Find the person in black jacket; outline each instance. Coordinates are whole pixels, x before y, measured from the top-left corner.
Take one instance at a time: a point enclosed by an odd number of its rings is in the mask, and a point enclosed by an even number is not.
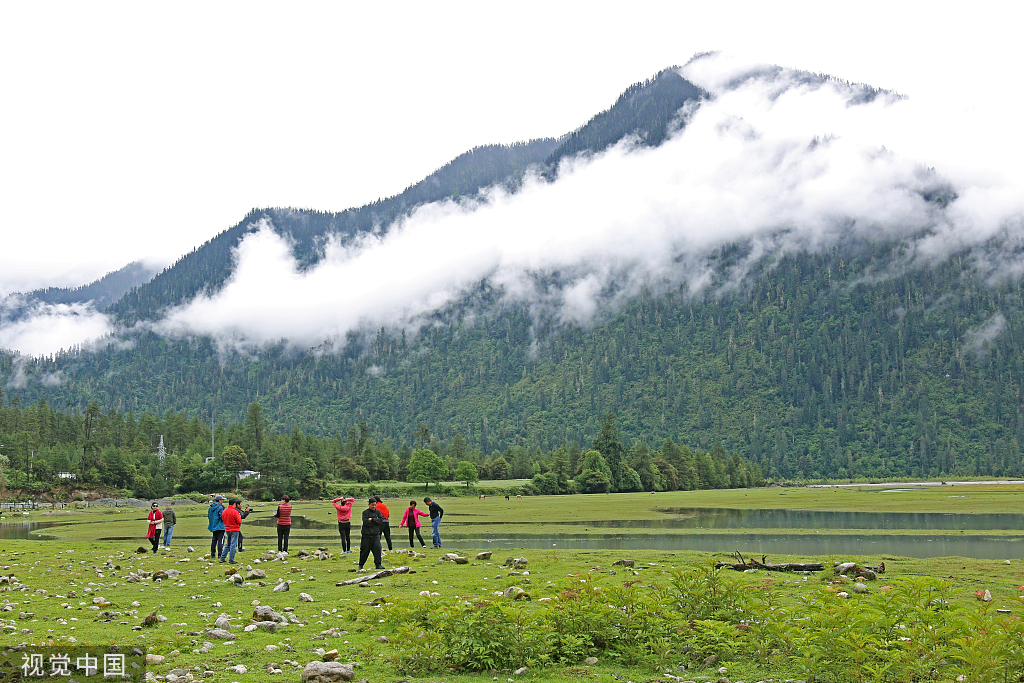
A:
[[[243,511],[240,510],[240,517],[244,520],[253,510],[252,506],[247,506],[245,510]],[[244,551],[243,544],[243,537],[241,532],[239,531],[237,552],[241,552]]]
[[[362,513],[361,533],[358,569],[361,571],[368,556],[372,552],[377,570],[383,568],[381,557],[382,553],[380,539],[383,517],[376,507],[376,499],[371,497],[368,501],[368,507]]]
[[[439,533],[439,525],[444,512],[442,508],[429,497],[424,497],[424,503],[428,505],[428,510],[432,525],[433,543],[432,547],[437,548],[443,547]]]

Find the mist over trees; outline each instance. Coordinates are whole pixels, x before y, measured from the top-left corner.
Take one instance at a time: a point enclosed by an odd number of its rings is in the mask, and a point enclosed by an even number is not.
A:
[[[8,409],[56,405],[52,424],[78,419],[76,437],[87,473],[101,462],[105,415],[120,415],[128,434],[116,447],[131,453],[151,453],[156,443],[155,422],[201,423],[213,413],[230,425],[216,443],[240,446],[255,467],[279,462],[289,481],[310,483],[329,476],[361,482],[408,476],[403,467],[416,449],[450,453],[445,463],[472,462],[480,479],[532,478],[548,490],[562,490],[570,479],[597,490],[700,487],[703,482],[724,481],[716,463],[738,456],[772,479],[1024,475],[1021,446],[1024,441],[1024,288],[1009,259],[1020,257],[1020,246],[1004,234],[984,247],[922,266],[910,258],[916,242],[851,237],[827,252],[762,254],[742,239],[712,253],[710,283],[646,290],[585,327],[564,322],[540,307],[506,301],[486,283],[434,314],[419,330],[366,330],[305,352],[281,344],[240,352],[206,337],[169,338],[141,329],[100,350],[71,349],[36,359],[0,352],[0,372]],[[387,227],[423,202],[465,197],[495,182],[513,186],[530,167],[543,174],[568,155],[597,152],[629,134],[651,146],[665,139],[683,105],[697,106],[708,95],[669,69],[626,90],[611,108],[563,138],[475,148],[395,197],[337,214],[286,209],[258,210],[107,309],[123,324],[154,320],[170,307],[222,286],[232,271],[233,249],[254,223],[267,216],[277,231],[290,235],[300,267],[316,264],[326,238],[350,239],[358,233]],[[185,443],[169,446],[189,481],[214,482],[217,459],[186,470],[180,459],[190,446],[196,456],[210,446],[197,425]],[[18,426],[0,434],[14,470],[20,468],[32,430]],[[958,199],[950,186],[919,198],[939,210]],[[325,460],[311,444],[342,443]],[[874,100],[879,90],[851,90],[853,100]],[[686,443],[694,463],[674,454]],[[128,472],[117,483],[128,488],[135,474]],[[614,434],[604,418],[614,413]]]

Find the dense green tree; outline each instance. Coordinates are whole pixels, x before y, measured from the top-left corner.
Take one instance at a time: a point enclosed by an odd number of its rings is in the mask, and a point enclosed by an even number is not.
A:
[[[413,452],[409,465],[408,482],[425,482],[425,490],[428,490],[429,483],[438,483],[443,482],[449,471],[442,458],[432,450],[420,448]]]
[[[480,480],[476,466],[472,462],[466,461],[461,461],[456,468],[454,474],[455,480],[465,482],[468,487]]]
[[[614,414],[609,413],[604,416],[599,434],[594,439],[592,448],[600,453],[609,467],[610,472],[609,476],[613,491],[620,490],[631,490],[623,485],[623,461],[625,454],[625,449],[621,442],[616,423],[616,418]]]

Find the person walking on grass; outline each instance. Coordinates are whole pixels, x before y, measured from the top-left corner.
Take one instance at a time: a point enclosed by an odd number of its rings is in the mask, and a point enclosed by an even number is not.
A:
[[[292,523],[291,518],[292,507],[290,504],[290,496],[284,494],[281,498],[281,503],[278,507],[274,515],[277,519],[278,552],[287,552],[289,536]]]
[[[350,534],[351,528],[352,508],[356,498],[350,497],[340,497],[334,499],[332,502],[337,512],[338,529],[342,545],[342,554],[348,554],[351,550],[351,545]]]
[[[170,504],[164,512],[163,510],[164,518],[163,546],[165,550],[169,550],[174,527],[176,523],[176,514],[173,508],[173,504]]]
[[[381,514],[383,518],[383,523],[381,527],[382,535],[386,541],[389,551],[393,550],[390,527],[389,516],[390,515],[388,507],[383,503],[379,495],[375,495],[374,497],[377,502],[376,508]]]
[[[210,555],[211,559],[219,557],[224,545],[224,539],[225,529],[222,516],[225,509],[222,503],[225,499],[224,496],[217,494],[214,498],[208,510],[208,530],[212,533],[211,550]]]
[[[423,502],[428,505],[429,516],[431,520],[433,540],[433,547],[438,548],[443,547],[439,533],[439,525],[444,512],[442,508],[428,496],[424,498]]]
[[[147,534],[147,538],[150,539],[153,548],[152,552],[156,555],[160,541],[160,537],[164,524],[164,517],[157,502],[153,502],[147,518],[149,523]]]
[[[358,568],[362,571],[366,560],[372,552],[376,569],[383,569],[381,557],[381,547],[380,538],[383,519],[381,514],[376,508],[377,502],[375,498],[369,498],[367,508],[362,513],[361,533]]]
[[[410,500],[410,506],[405,512],[399,527],[408,526],[410,548],[415,547],[413,542],[414,532],[422,547],[426,547],[420,531],[420,516],[429,517],[427,513],[417,509],[417,504],[415,500]]]
[[[236,564],[235,558],[235,554],[237,550],[240,534],[241,514],[240,505],[241,501],[237,499],[231,499],[222,516],[225,529],[227,536],[227,542],[219,557],[219,562],[224,563],[230,555],[230,564]]]

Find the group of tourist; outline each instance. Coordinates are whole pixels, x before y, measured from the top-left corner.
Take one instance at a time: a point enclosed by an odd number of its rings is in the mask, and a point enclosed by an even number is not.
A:
[[[358,568],[362,570],[367,559],[372,553],[376,569],[383,569],[382,560],[382,538],[386,543],[389,551],[393,550],[390,527],[390,510],[378,494],[368,499],[366,508],[361,515],[361,529]],[[431,517],[433,533],[433,548],[442,547],[439,531],[440,520],[443,515],[443,508],[427,496],[423,502],[428,505],[429,512],[420,511],[415,500],[410,500],[410,506],[405,512],[398,528],[408,527],[410,547],[415,547],[414,537],[419,540],[421,547],[426,547],[420,532],[420,517]],[[331,501],[337,512],[338,529],[342,544],[342,555],[351,552],[351,542],[350,538],[352,511],[355,499],[351,497],[340,497]]]
[[[213,499],[208,510],[208,529],[212,534],[210,556],[231,564],[236,564],[235,553],[244,550],[240,522],[253,510],[250,506],[243,510],[241,500],[234,498],[227,500],[227,507],[223,504],[225,497],[218,494]],[[383,569],[381,539],[385,541],[389,551],[393,550],[390,527],[390,511],[379,495],[368,498],[367,508],[361,514],[359,558],[358,566],[361,571],[371,553],[377,569]],[[419,540],[421,547],[426,547],[420,531],[420,517],[429,517],[431,521],[434,548],[442,548],[439,527],[444,510],[428,496],[422,501],[429,507],[427,512],[418,509],[416,500],[411,500],[399,526],[408,528],[410,547],[415,547],[414,538]],[[176,519],[173,508],[161,513],[158,502],[153,502],[148,516],[149,526],[147,535],[153,546],[153,553],[157,553],[162,530],[164,533],[164,549],[169,548]],[[355,499],[351,497],[340,497],[331,501],[337,512],[338,529],[341,539],[343,555],[351,552],[351,529],[352,509]],[[292,527],[290,497],[284,494],[275,512],[279,552],[287,552],[290,531]]]

